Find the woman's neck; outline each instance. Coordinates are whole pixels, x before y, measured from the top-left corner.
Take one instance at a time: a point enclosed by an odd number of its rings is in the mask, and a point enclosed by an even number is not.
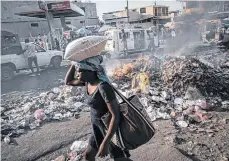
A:
[[[88,81],[88,84],[92,86],[95,85],[97,85],[99,82],[98,78],[97,80],[94,80]]]

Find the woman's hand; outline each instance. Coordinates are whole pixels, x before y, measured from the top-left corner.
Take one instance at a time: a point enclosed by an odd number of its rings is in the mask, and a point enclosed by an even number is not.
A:
[[[96,156],[97,157],[104,157],[108,155],[109,149],[109,142],[105,142],[103,141],[100,145],[98,152]]]

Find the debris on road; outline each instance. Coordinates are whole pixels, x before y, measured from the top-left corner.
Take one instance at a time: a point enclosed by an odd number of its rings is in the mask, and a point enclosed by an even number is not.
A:
[[[27,129],[28,128],[32,130],[38,128],[42,123],[57,120],[62,120],[65,118],[73,117],[77,113],[85,109],[88,112],[88,108],[84,101],[84,97],[82,92],[82,88],[75,88],[63,85],[65,86],[56,87],[52,90],[48,92],[43,92],[39,94],[35,94],[30,92],[24,93],[25,94],[15,92],[8,95],[3,96],[2,105],[3,110],[1,114],[2,118],[1,131],[2,137],[6,136],[11,133],[14,134],[11,136],[18,136],[24,133],[23,129]],[[31,97],[32,94],[35,97]]]
[[[121,93],[127,97],[137,95],[145,108],[151,120],[156,121],[160,119],[171,120],[177,130],[174,142],[177,147],[186,151],[190,154],[198,156],[201,149],[211,147],[207,142],[202,145],[198,145],[190,142],[191,138],[197,142],[199,137],[204,134],[206,137],[213,138],[224,135],[227,130],[229,118],[220,114],[229,111],[229,78],[228,74],[219,69],[213,68],[193,58],[173,58],[164,62],[161,74],[156,71],[154,67],[144,66],[144,63],[150,60],[133,61],[133,64],[128,64],[122,67],[117,78],[117,73],[112,76],[113,84]],[[2,130],[1,128],[2,140],[8,143],[7,136],[11,134],[10,138],[19,136],[29,129],[33,130],[40,126],[44,123],[52,121],[60,121],[70,117],[79,118],[81,111],[85,112],[90,111],[89,107],[85,104],[83,90],[81,87],[73,87],[62,85],[64,86],[56,87],[49,91],[36,94],[30,92],[24,93],[16,92],[3,96],[1,110]],[[69,158],[73,161],[81,159],[82,150],[86,148],[87,143],[83,141],[75,141],[71,147],[71,151],[65,158]],[[220,158],[216,155],[228,156],[228,152],[212,153],[213,158]],[[218,146],[223,149],[222,151],[226,151],[223,145]],[[62,155],[57,159],[63,159]],[[204,157],[208,158],[207,152]],[[193,149],[186,149],[188,147]]]

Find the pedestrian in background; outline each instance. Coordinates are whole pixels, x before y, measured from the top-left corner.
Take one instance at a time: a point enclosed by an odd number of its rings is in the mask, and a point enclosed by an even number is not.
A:
[[[55,49],[60,50],[60,44],[57,38],[55,38]]]
[[[43,48],[45,48],[45,44],[43,40],[40,38],[39,41],[39,46]]]
[[[28,62],[28,66],[32,72],[32,75],[30,76],[36,76],[34,71],[33,68],[32,63],[34,63],[37,69],[37,75],[40,75],[39,70],[39,68],[36,54],[35,53],[37,52],[34,44],[29,43],[29,39],[25,39],[25,47],[23,51],[26,58]]]

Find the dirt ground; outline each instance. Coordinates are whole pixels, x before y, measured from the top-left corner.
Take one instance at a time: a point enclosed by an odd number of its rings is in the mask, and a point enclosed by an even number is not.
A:
[[[3,142],[1,146],[2,152],[2,161],[46,161],[54,159],[59,156],[68,152],[71,145],[75,140],[87,140],[91,132],[90,128],[89,113],[82,113],[80,119],[73,119],[67,120],[60,122],[55,122],[43,125],[41,128],[27,133],[18,138],[15,138],[15,142],[19,145],[8,145]],[[169,136],[173,135],[176,131],[172,125],[172,121],[158,121],[154,123],[157,130],[155,137],[151,141],[135,150],[131,151],[131,159],[135,161],[191,161],[191,159],[187,158],[176,149],[171,142],[166,139]]]

